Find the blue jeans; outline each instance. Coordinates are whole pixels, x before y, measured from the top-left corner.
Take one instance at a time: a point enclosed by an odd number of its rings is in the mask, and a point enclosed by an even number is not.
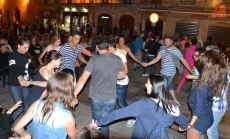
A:
[[[12,116],[15,121],[16,119],[23,111],[26,112],[23,110],[26,110],[26,105],[24,104],[27,97],[28,96],[30,91],[29,88],[25,87],[17,86],[9,86],[9,90],[14,102],[15,103],[16,103],[20,100],[23,101],[23,105],[13,112]]]
[[[93,119],[98,120],[102,117],[106,116],[108,114],[114,110],[116,103],[116,99],[106,100],[95,100],[91,99],[91,107],[92,115]],[[108,125],[106,126],[101,127],[101,131],[106,138],[107,139],[109,138],[109,127]]]
[[[126,103],[126,99],[127,93],[128,85],[120,85],[118,84],[116,85],[117,89],[117,98],[119,107],[122,108],[128,106],[127,101]]]
[[[219,138],[218,133],[218,127],[219,123],[221,120],[226,111],[227,110],[221,110],[217,112],[215,111],[213,111],[213,115],[214,119],[212,126],[207,130],[207,135],[209,139],[217,139]]]
[[[142,50],[139,50],[135,52],[135,55],[139,61],[142,61]],[[137,63],[135,61],[133,64],[133,68],[131,69],[134,69],[138,67]]]
[[[158,64],[152,64],[154,65],[149,66],[150,69],[149,74],[150,75],[151,75],[155,72],[157,65]],[[155,58],[155,56],[151,56],[147,54],[146,57],[145,62],[147,63],[151,61]],[[146,72],[148,68],[148,67],[145,68],[143,68],[143,74],[146,74]]]
[[[168,85],[168,89],[169,91],[174,90],[173,84],[173,80],[172,82],[174,76],[165,76],[167,80]]]

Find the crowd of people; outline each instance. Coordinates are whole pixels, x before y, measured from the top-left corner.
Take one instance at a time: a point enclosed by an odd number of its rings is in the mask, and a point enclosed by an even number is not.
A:
[[[201,139],[206,132],[209,139],[218,139],[218,125],[227,108],[227,98],[229,79],[229,66],[230,51],[223,47],[218,46],[213,38],[209,37],[205,43],[199,37],[190,39],[186,33],[182,39],[166,35],[161,39],[161,34],[156,35],[151,32],[142,32],[138,35],[131,37],[127,40],[127,36],[121,35],[85,35],[80,32],[66,32],[58,35],[56,31],[50,34],[37,30],[33,30],[32,26],[25,26],[18,32],[22,32],[14,37],[18,39],[14,44],[10,46],[6,38],[0,38],[0,57],[1,61],[0,66],[8,75],[8,79],[9,91],[15,104],[17,104],[17,109],[9,109],[7,113],[12,115],[14,120],[18,119],[19,115],[23,114],[13,128],[17,135],[19,135],[18,139],[27,139],[32,138],[36,139],[45,138],[59,139],[68,137],[72,139],[77,138],[85,139],[96,138],[100,139],[109,138],[109,124],[120,119],[129,118],[126,126],[129,127],[136,124],[131,138],[138,139],[169,138],[168,133],[169,128],[175,121],[179,126],[178,130],[182,132],[187,131],[187,139]],[[127,64],[127,54],[134,62],[132,68],[134,72],[139,69],[143,68],[142,77],[148,77],[145,85],[147,97],[128,105],[126,99],[129,80],[128,74],[129,70]],[[75,114],[74,110],[78,102],[78,96],[90,77],[90,87],[89,94],[92,116],[92,122],[78,132],[76,127]],[[189,96],[188,102],[192,115],[188,120],[179,109],[180,103],[177,99],[175,93],[181,93],[181,88],[187,79],[191,84],[191,90]],[[173,78],[177,73],[183,76],[178,81],[178,86],[174,92]],[[155,73],[158,61],[160,61],[161,69],[159,74]],[[80,75],[78,69],[85,65],[83,73]],[[114,111],[117,102],[120,108]],[[148,68],[150,69],[147,75]]]

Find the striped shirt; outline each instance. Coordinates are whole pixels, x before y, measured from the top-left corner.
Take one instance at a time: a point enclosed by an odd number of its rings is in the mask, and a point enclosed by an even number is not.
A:
[[[227,101],[228,88],[230,81],[230,70],[227,77],[228,82],[227,83],[223,88],[221,92],[222,96],[220,97],[215,97],[214,95],[213,100],[214,100],[213,103],[212,110],[214,111],[227,110],[228,108],[228,99]]]
[[[59,51],[62,56],[62,63],[59,70],[61,71],[66,68],[73,70],[75,73],[75,65],[77,58],[78,55],[81,54],[82,50],[80,45],[77,45],[76,49],[75,50],[68,44],[70,43],[66,43],[62,45]]]
[[[172,56],[164,49],[160,49],[159,54],[160,52],[161,58],[161,65],[162,69],[161,69],[160,73],[166,76],[174,76],[176,72],[176,67],[174,63],[173,62]],[[174,46],[173,47],[169,49],[167,48],[165,48],[169,50],[167,51],[169,51],[180,58],[183,57],[183,56],[179,50]],[[167,46],[163,46],[161,47],[165,47]]]

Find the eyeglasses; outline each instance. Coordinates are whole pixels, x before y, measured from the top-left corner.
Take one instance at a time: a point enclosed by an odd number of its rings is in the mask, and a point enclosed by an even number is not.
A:
[[[193,55],[193,57],[198,57],[200,55]]]

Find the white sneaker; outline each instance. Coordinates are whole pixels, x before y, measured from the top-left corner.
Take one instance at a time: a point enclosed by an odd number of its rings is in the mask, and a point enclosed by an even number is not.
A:
[[[128,120],[127,125],[126,123],[126,127],[131,127],[135,124],[136,120]]]
[[[142,74],[143,78],[144,77],[150,76],[147,74]]]

